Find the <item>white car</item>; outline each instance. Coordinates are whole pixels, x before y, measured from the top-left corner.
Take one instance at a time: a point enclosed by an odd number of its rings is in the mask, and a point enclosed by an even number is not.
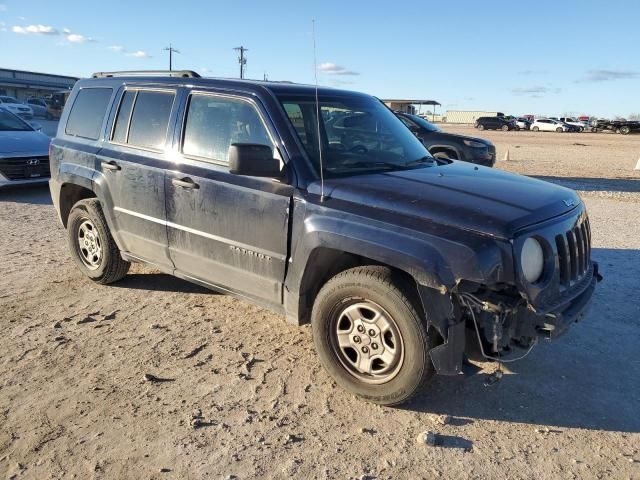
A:
[[[570,131],[571,127],[564,123],[560,121],[546,118],[536,119],[531,126],[531,130],[535,132],[540,131],[553,131],[561,133]]]
[[[49,181],[50,171],[48,153],[50,138],[19,117],[0,107],[0,187],[19,184],[42,183]]]
[[[578,121],[578,120],[571,117],[561,117],[558,119],[562,122],[566,123],[566,124],[574,126],[578,128],[581,133],[585,130],[585,126],[583,122]]]
[[[29,120],[33,118],[33,110],[28,106],[22,103],[13,97],[7,96],[0,96],[0,107],[8,111],[25,119]]]

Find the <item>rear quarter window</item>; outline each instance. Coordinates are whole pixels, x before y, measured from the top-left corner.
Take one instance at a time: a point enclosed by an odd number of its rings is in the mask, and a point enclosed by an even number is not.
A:
[[[65,129],[66,134],[93,140],[97,140],[100,135],[100,131],[107,109],[112,93],[112,88],[84,88],[79,91],[71,108]]]
[[[170,116],[176,93],[168,91],[132,90],[125,92],[120,105],[111,140],[115,142],[137,147],[159,151],[164,149]]]

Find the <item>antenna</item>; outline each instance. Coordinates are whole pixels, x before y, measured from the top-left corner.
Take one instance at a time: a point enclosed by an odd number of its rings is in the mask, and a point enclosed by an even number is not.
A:
[[[321,139],[320,116],[320,110],[318,96],[318,86],[317,69],[316,48],[315,25],[315,18],[312,22],[313,49],[314,63],[315,92],[316,113],[318,146],[320,170],[321,190],[321,202],[323,202],[325,198],[324,193],[324,181],[323,164]]]

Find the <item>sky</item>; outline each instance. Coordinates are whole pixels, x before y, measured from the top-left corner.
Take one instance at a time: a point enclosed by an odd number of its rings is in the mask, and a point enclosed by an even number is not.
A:
[[[381,98],[435,99],[443,105],[438,110],[485,110],[517,115],[532,114],[553,116],[586,114],[601,117],[627,116],[640,112],[640,58],[638,28],[640,21],[640,0],[617,0],[614,6],[605,0],[457,1],[360,1],[356,0],[262,1],[156,1],[152,3],[114,0],[98,2],[67,0],[0,0],[0,67],[85,77],[95,71],[168,69],[168,53],[162,49],[171,44],[181,52],[174,55],[174,69],[192,69],[204,76],[235,77],[239,75],[236,46],[248,47],[246,77],[314,83],[313,23],[315,19],[317,80],[322,85],[366,92]]]

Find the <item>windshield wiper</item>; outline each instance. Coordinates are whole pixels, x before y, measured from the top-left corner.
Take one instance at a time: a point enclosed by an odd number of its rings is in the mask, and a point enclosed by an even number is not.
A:
[[[364,168],[371,167],[378,168],[378,167],[395,169],[403,167],[405,165],[390,162],[378,161],[358,161],[354,162],[348,162],[341,165],[343,167],[347,167]]]
[[[438,161],[434,158],[431,156],[426,155],[422,157],[412,161],[406,163],[401,166],[406,167],[410,167],[419,165],[424,164],[431,164],[431,166],[436,166],[438,165]]]

